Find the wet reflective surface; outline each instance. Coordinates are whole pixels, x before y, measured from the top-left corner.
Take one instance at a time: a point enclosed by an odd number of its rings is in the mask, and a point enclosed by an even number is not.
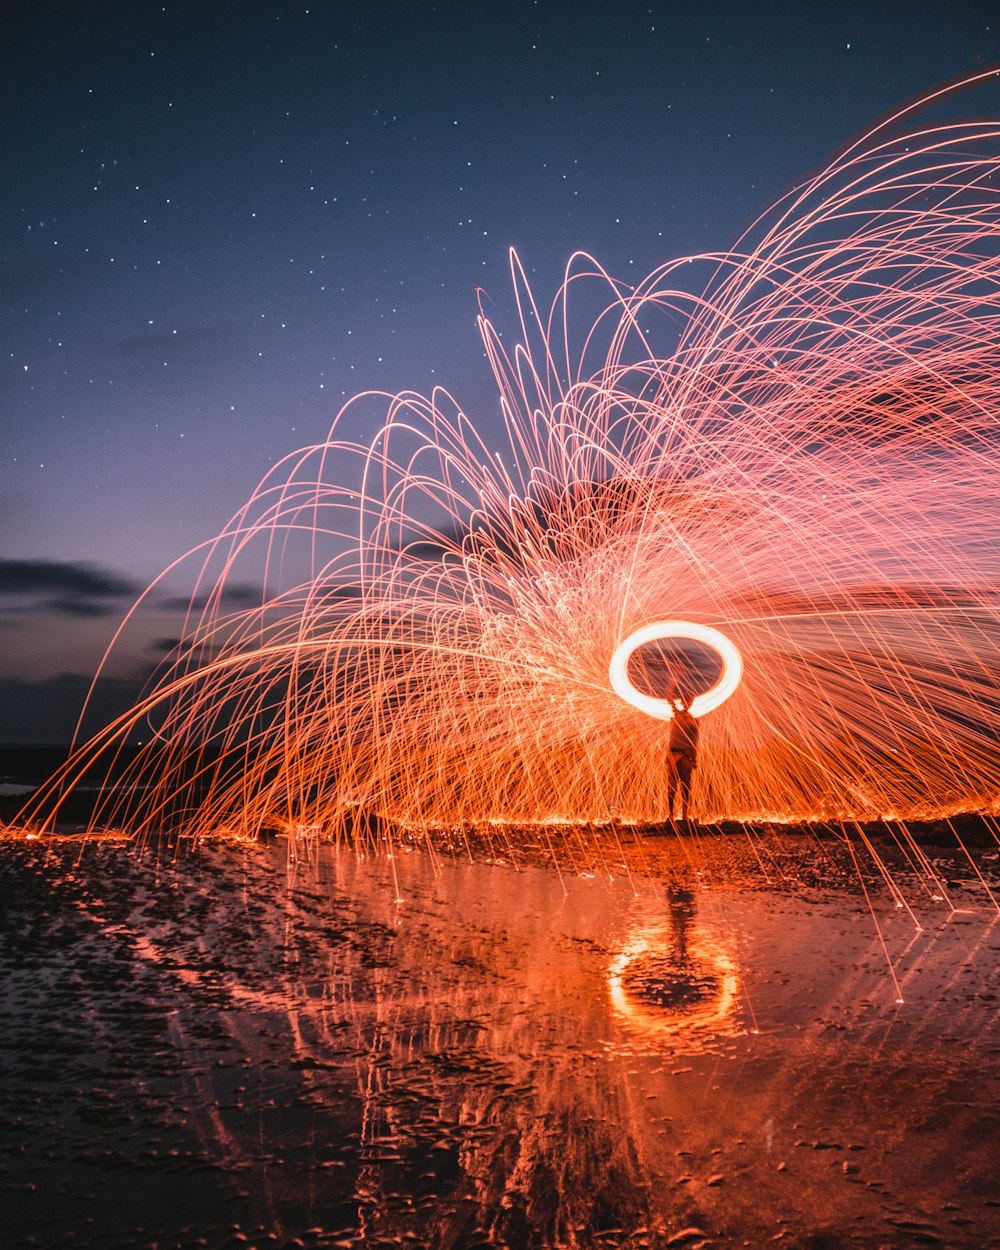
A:
[[[399,851],[390,859],[319,847],[291,864],[284,843],[245,851],[215,844],[179,853],[60,841],[3,844],[0,1216],[10,1246],[743,1246],[1000,1246],[998,962],[1000,923],[983,887],[959,861],[938,864],[952,903],[932,898],[933,888],[900,876],[906,907],[868,880],[872,910],[846,856],[801,840],[769,845],[765,863],[745,838],[650,841],[561,870]],[[995,852],[976,856],[988,880],[998,875]]]

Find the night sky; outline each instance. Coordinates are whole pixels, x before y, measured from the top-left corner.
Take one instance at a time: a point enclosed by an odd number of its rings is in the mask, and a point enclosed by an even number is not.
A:
[[[551,301],[569,255],[582,248],[626,282],[674,255],[726,249],[767,204],[880,114],[951,77],[1000,60],[1000,17],[994,0],[569,4],[522,0],[497,5],[257,0],[183,2],[6,0],[0,20],[0,90],[4,119],[0,181],[0,456],[0,742],[66,740],[101,652],[134,596],[178,555],[218,532],[278,457],[323,438],[343,400],[359,390],[447,387],[473,416],[497,409],[475,323],[477,286],[485,288],[498,321],[514,319],[506,250],[517,247],[543,305]],[[155,654],[123,654],[97,715],[111,711]],[[152,633],[175,635],[181,619],[166,589]],[[997,110],[990,93],[959,99],[957,112]]]

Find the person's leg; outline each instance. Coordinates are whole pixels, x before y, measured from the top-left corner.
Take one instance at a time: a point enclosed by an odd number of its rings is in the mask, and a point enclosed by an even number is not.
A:
[[[679,776],[676,757],[671,752],[668,756],[668,788],[667,792],[668,804],[668,821],[672,824],[674,820],[674,813],[675,803],[678,787]]]
[[[690,760],[687,756],[679,757],[677,770],[679,779],[682,819],[686,825],[688,821],[693,767]]]

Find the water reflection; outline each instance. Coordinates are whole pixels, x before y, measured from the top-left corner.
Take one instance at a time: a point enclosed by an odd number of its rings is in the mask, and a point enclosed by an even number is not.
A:
[[[108,846],[85,857],[24,848],[37,926],[29,978],[21,981],[7,942],[4,1045],[27,1056],[5,1075],[4,1093],[21,1152],[2,1195],[14,1244],[223,1244],[239,1224],[240,1245],[530,1247],[785,1244],[985,1246],[997,1214],[990,1146],[997,1128],[997,921],[985,909],[927,910],[920,934],[888,899],[877,930],[857,888],[754,887],[760,873],[709,880],[714,846],[700,860],[680,844],[656,874],[578,875],[413,854],[367,859],[323,846],[290,864],[281,846],[239,854],[217,846],[165,863]],[[892,954],[906,1002],[897,1006],[881,944]]]
[[[616,1013],[633,1030],[654,1039],[662,1033],[683,1040],[687,1049],[697,1048],[700,1039],[709,1041],[734,1031],[739,976],[732,958],[705,933],[699,932],[696,922],[696,892],[689,885],[674,882],[663,887],[669,920],[644,924],[630,932],[624,948],[612,961],[609,972],[609,989]]]

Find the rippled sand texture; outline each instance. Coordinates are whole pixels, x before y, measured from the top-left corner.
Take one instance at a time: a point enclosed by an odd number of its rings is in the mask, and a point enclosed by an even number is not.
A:
[[[873,916],[851,867],[831,848],[801,837],[772,842],[765,872],[745,838],[702,843],[663,840],[635,860],[580,873],[399,852],[391,861],[323,847],[291,865],[284,843],[241,851],[215,844],[180,851],[68,840],[5,843],[0,849],[2,950],[0,1208],[10,1246],[620,1246],[1000,1246],[997,911],[958,863],[940,862],[956,911],[915,882],[907,896],[923,929],[872,882]],[[980,860],[995,881],[996,855]]]

